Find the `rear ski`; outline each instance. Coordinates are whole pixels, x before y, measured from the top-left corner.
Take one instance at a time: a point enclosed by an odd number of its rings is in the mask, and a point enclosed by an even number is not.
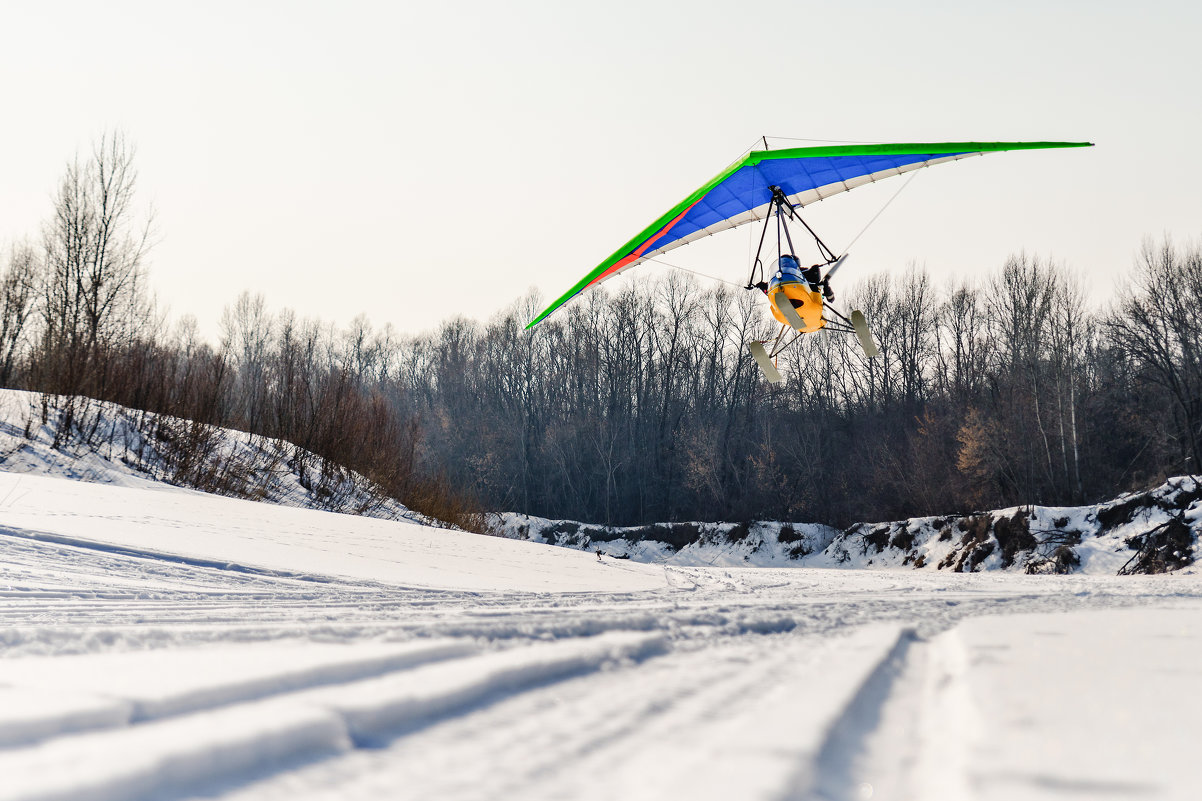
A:
[[[864,352],[867,357],[874,357],[879,354],[879,349],[870,332],[863,314],[860,310],[853,310],[850,315],[850,320]]]

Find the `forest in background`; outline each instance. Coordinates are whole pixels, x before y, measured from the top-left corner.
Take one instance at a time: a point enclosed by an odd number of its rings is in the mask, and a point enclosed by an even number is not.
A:
[[[746,342],[776,335],[761,295],[674,274],[582,296],[530,332],[523,329],[542,304],[531,294],[486,322],[455,318],[426,334],[411,336],[358,319],[345,329],[270,307],[266,298],[243,293],[224,311],[219,343],[204,342],[194,319],[170,320],[157,310],[147,282],[151,226],[135,212],[134,148],[120,135],[111,135],[66,167],[40,235],[14,244],[0,265],[0,385],[68,398],[56,430],[80,440],[98,436],[86,399],[110,401],[147,412],[148,435],[178,442],[178,482],[203,488],[231,488],[228,477],[195,474],[208,429],[220,425],[291,443],[316,485],[348,468],[364,475],[374,489],[432,517],[479,529],[482,511],[508,511],[618,525],[652,522],[776,519],[836,524],[1030,504],[1080,504],[1158,483],[1167,475],[1199,472],[1202,419],[1202,246],[1148,241],[1108,307],[1091,308],[1074,273],[1053,262],[1022,253],[995,267],[965,266],[963,282],[938,286],[916,266],[840,286],[840,306],[863,309],[882,352],[867,360],[853,337],[832,333],[807,336],[780,363],[784,384],[768,385],[747,352]],[[191,421],[187,431],[166,432],[157,413]]]

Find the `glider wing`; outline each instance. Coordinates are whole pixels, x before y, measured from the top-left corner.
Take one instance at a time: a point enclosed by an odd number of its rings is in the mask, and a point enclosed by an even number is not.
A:
[[[578,294],[646,260],[703,237],[753,221],[761,220],[771,211],[771,186],[778,186],[796,208],[877,180],[937,164],[998,151],[1092,146],[1086,142],[947,142],[826,146],[754,151],[737,161],[664,214],[598,265],[527,325],[530,329]]]

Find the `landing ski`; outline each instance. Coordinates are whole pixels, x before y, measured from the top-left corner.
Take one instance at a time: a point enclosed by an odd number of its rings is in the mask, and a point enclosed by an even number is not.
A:
[[[805,330],[806,324],[797,312],[790,299],[782,292],[777,292],[773,297],[773,301],[778,309],[790,326],[796,330],[801,331]]]
[[[861,345],[867,357],[872,358],[879,354],[879,349],[870,332],[863,314],[860,310],[853,310],[850,315],[850,320],[854,328]]]
[[[773,384],[780,383],[782,378],[777,369],[769,357],[762,343],[754,341],[749,343],[749,349],[769,383]]]

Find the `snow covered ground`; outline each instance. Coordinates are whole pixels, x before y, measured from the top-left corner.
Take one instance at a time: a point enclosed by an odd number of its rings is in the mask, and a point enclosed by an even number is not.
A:
[[[150,483],[121,486],[0,472],[0,800],[17,799],[881,799],[1198,798],[1202,787],[1190,757],[1202,744],[1202,579],[1195,575],[1115,576],[796,568],[747,568],[646,564],[528,542],[212,496]]]

